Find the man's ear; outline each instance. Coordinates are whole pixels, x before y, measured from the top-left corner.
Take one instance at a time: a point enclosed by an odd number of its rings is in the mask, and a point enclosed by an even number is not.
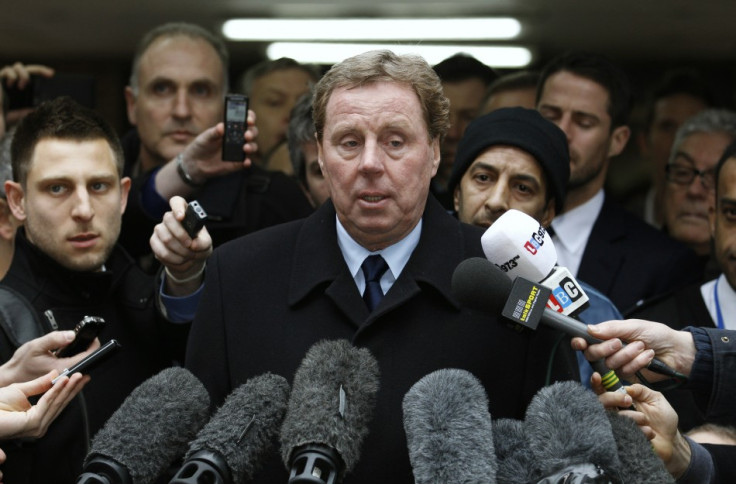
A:
[[[609,158],[617,155],[621,153],[625,148],[630,137],[631,132],[629,127],[624,125],[625,126],[620,126],[614,129],[611,135],[610,139],[610,143],[608,153]]]
[[[439,135],[432,140],[431,144],[433,160],[432,177],[436,175],[440,165],[441,161],[441,151]]]
[[[549,227],[556,214],[555,205],[555,199],[551,198],[547,203],[543,213],[542,219],[540,220],[540,224],[544,227]]]
[[[124,213],[127,206],[128,197],[132,182],[130,177],[123,177],[120,182],[121,190],[121,215]]]
[[[461,196],[461,192],[460,185],[458,184],[455,189],[453,195],[453,204],[455,212],[459,213]]]
[[[12,214],[7,200],[0,198],[0,237],[6,241],[10,241],[14,240],[16,229],[16,225],[14,222]]]
[[[21,222],[25,222],[26,216],[24,204],[24,193],[23,189],[19,183],[12,181],[6,181],[5,184],[6,198],[11,211],[14,217]]]
[[[127,116],[129,121],[131,125],[137,125],[136,115],[135,111],[136,103],[137,98],[130,86],[126,86],[124,92],[126,103]]]

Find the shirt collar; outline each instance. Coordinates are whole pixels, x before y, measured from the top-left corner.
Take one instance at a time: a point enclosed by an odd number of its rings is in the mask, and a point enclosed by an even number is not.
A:
[[[582,250],[586,244],[592,230],[594,224],[602,208],[604,201],[604,191],[601,189],[589,200],[583,204],[569,211],[559,215],[554,218],[551,224],[554,230],[557,239],[554,243],[560,243],[567,248],[569,252],[582,254]]]
[[[398,242],[384,249],[373,252],[369,251],[358,243],[349,235],[336,216],[337,241],[350,272],[354,279],[358,278],[362,279],[361,265],[367,256],[376,254],[380,254],[388,264],[389,270],[394,281],[398,278],[418,243],[421,235],[422,220],[420,219],[414,229],[406,236]]]
[[[728,282],[728,281],[723,273],[718,278],[701,285],[701,295],[713,321],[717,322],[717,308],[715,302],[714,292],[716,281],[718,281],[718,301],[723,319],[725,329],[736,329],[736,320],[731,315],[736,314],[736,291]]]

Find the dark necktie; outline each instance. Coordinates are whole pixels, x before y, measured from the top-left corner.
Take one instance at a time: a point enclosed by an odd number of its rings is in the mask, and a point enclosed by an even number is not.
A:
[[[365,259],[361,266],[365,279],[366,287],[363,296],[363,298],[370,312],[379,304],[384,295],[380,283],[381,278],[388,268],[388,265],[381,255],[371,255]]]

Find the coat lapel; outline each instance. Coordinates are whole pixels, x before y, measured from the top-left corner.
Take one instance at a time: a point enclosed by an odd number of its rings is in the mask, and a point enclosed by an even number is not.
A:
[[[306,219],[299,233],[295,247],[288,301],[290,306],[294,306],[315,291],[323,291],[336,305],[343,314],[357,327],[369,325],[394,309],[403,305],[423,291],[429,291],[459,311],[460,305],[451,293],[451,275],[461,261],[467,245],[475,245],[480,252],[481,229],[472,228],[467,232],[462,231],[459,223],[443,209],[435,199],[430,196],[425,209],[420,240],[403,271],[374,312],[369,314],[344,260],[337,242],[334,207],[329,200],[311,216]],[[464,238],[469,233],[473,234],[474,240],[469,241]]]
[[[616,275],[624,262],[625,255],[620,249],[620,241],[627,237],[625,222],[622,218],[622,214],[607,195],[600,213],[594,224],[591,234],[585,248],[578,273],[579,279],[586,282],[605,294],[609,294],[616,282]]]

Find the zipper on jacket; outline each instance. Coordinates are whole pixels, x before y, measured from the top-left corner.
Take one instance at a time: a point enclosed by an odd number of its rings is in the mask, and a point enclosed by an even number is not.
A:
[[[59,329],[54,315],[51,309],[49,309],[44,312],[44,315],[47,319],[51,326],[53,331],[55,331]]]

